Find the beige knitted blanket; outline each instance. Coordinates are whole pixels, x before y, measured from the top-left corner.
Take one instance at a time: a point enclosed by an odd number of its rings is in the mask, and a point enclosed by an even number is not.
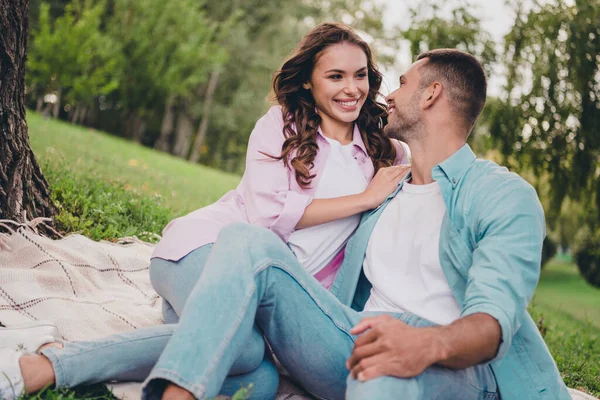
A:
[[[0,234],[0,322],[7,326],[35,320],[48,320],[53,321],[66,341],[90,340],[143,327],[162,323],[160,298],[153,290],[149,281],[148,268],[153,245],[131,238],[126,238],[117,243],[95,242],[81,235],[70,235],[60,240],[52,240],[37,234],[28,227],[21,226],[10,235]],[[284,376],[280,385],[278,400],[299,400],[310,398]],[[140,398],[140,385],[136,383],[125,383],[110,386],[117,397],[131,399]],[[573,399],[582,400],[594,399],[580,392],[572,391]],[[10,227],[4,220],[0,222],[5,227]]]
[[[117,333],[162,323],[160,298],[151,287],[148,271],[152,245],[133,238],[122,239],[119,243],[95,242],[81,235],[71,235],[59,240],[54,240],[38,235],[29,228],[21,227],[9,235],[0,234],[0,323],[9,326],[35,320],[49,320],[56,324],[65,341],[91,340]],[[116,397],[132,399],[140,398],[139,383],[111,385]],[[284,379],[280,388],[280,399],[303,399],[302,391]]]

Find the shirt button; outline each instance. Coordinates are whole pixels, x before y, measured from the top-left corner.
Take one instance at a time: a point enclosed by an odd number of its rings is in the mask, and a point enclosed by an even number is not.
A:
[[[456,184],[456,179],[452,179],[452,183],[455,184]]]

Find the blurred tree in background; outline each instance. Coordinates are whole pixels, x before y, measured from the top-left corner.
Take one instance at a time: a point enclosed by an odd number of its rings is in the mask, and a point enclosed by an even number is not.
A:
[[[507,81],[501,101],[490,115],[490,133],[509,166],[520,172],[532,171],[538,187],[541,180],[545,188],[544,199],[550,228],[557,232],[562,244],[573,248],[579,253],[584,249],[587,255],[577,258],[582,273],[590,283],[600,285],[600,247],[598,217],[600,202],[600,46],[600,0],[574,1],[556,0],[535,5],[527,12],[519,1],[514,3],[516,18],[515,24],[505,39],[505,54],[502,62],[507,71]],[[583,227],[586,233],[582,235],[573,234],[574,226]],[[586,217],[582,220],[582,208]]]
[[[370,0],[305,0],[301,2],[266,0],[229,0],[217,1],[177,0],[166,2],[161,0],[49,1],[33,0],[30,15],[32,28],[27,85],[29,105],[50,115],[110,132],[196,162],[201,162],[229,171],[242,172],[247,138],[256,121],[268,106],[267,97],[272,76],[306,31],[322,20],[343,20],[373,38],[383,38],[382,8]]]

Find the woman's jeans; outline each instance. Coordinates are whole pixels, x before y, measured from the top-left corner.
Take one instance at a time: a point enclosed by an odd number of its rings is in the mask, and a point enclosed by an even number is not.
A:
[[[273,232],[246,224],[234,224],[223,229],[207,261],[204,271],[185,305],[178,327],[144,384],[143,399],[159,399],[167,383],[172,382],[192,393],[198,399],[210,398],[219,393],[222,384],[232,367],[247,350],[247,345],[257,324],[266,337],[276,356],[290,374],[315,396],[327,399],[412,399],[498,399],[497,388],[492,371],[487,365],[455,370],[433,366],[417,377],[410,379],[383,377],[365,382],[360,382],[350,378],[345,363],[351,354],[355,338],[349,330],[364,317],[375,313],[360,313],[342,304],[303,269],[287,246]],[[391,315],[413,326],[427,326],[432,324],[410,313]]]
[[[74,387],[79,385],[113,381],[145,381],[178,325],[178,319],[189,296],[203,270],[212,247],[212,243],[197,249],[178,262],[173,262],[160,259],[153,259],[150,266],[150,276],[153,287],[163,298],[163,317],[165,325],[141,328],[134,331],[118,334],[102,339],[88,342],[66,343],[64,349],[47,348],[41,352],[51,361],[54,369],[57,387]],[[220,394],[232,395],[242,387],[254,384],[251,399],[270,399],[275,397],[279,378],[278,373],[270,357],[265,358],[266,348],[262,333],[256,328],[252,328],[239,359],[232,364],[229,375],[218,390]],[[182,345],[191,350],[198,344],[198,340],[203,334],[204,328],[202,322],[198,321],[194,338]]]

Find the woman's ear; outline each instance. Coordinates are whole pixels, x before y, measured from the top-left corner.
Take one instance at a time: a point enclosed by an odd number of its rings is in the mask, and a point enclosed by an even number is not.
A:
[[[311,90],[312,88],[312,84],[310,82],[306,82],[303,84],[303,88],[307,90]]]

